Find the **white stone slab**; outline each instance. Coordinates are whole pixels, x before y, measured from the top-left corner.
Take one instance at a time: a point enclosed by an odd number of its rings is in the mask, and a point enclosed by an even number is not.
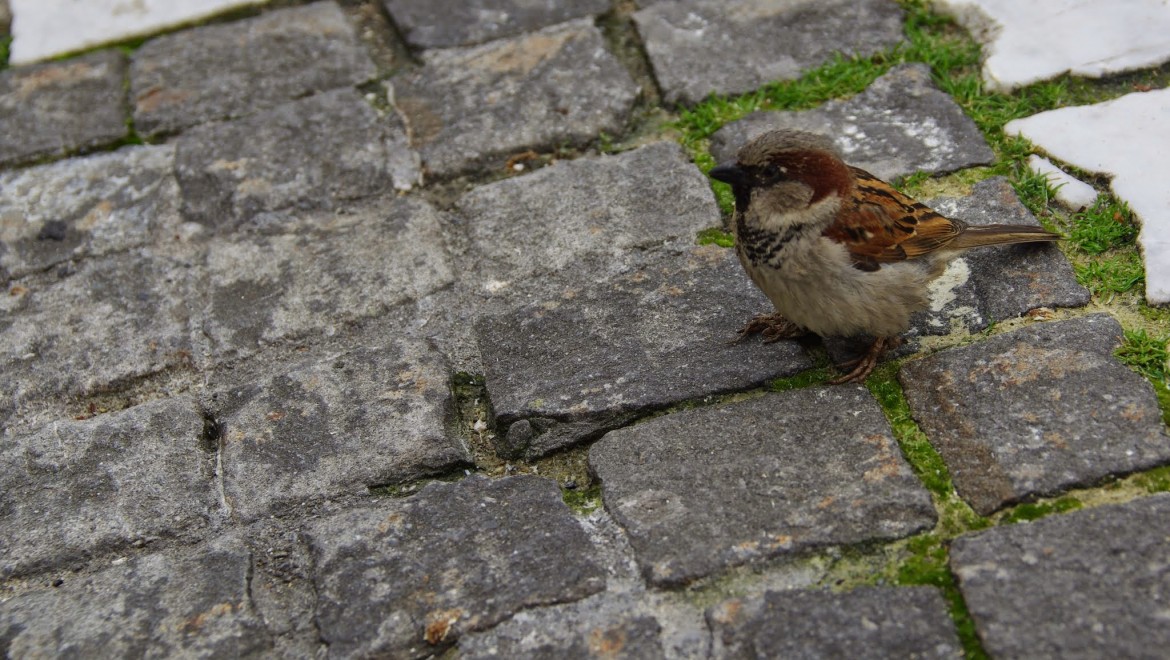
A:
[[[1111,187],[1115,195],[1128,203],[1142,225],[1138,240],[1142,247],[1146,271],[1146,297],[1151,304],[1170,303],[1170,187],[1166,186],[1167,156],[1170,149],[1170,88],[1150,92],[1130,94],[1104,103],[1057,109],[1008,123],[1004,130],[1009,134],[1023,135],[1054,157],[1088,171],[1112,175]]]
[[[161,30],[205,18],[236,8],[264,3],[269,0],[9,0],[13,17],[10,65],[20,65],[101,45],[152,34]]]
[[[954,16],[984,47],[983,79],[990,90],[1007,91],[1069,72],[1075,75],[1097,77],[1157,65],[1170,60],[1170,3],[1166,0],[933,0],[935,10]]]
[[[1037,155],[1031,155],[1028,161],[1028,165],[1033,172],[1046,177],[1050,187],[1054,189],[1056,200],[1070,210],[1077,211],[1084,209],[1094,203],[1098,195],[1096,190],[1090,185],[1074,177],[1058,167],[1049,160]]]

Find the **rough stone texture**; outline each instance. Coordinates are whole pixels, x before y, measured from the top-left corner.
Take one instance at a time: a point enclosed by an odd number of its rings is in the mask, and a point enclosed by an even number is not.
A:
[[[1088,171],[1108,175],[1113,193],[1134,211],[1142,226],[1138,239],[1141,246],[1146,274],[1146,299],[1151,304],[1170,304],[1170,189],[1163,185],[1164,145],[1170,142],[1170,128],[1162,118],[1170,114],[1170,88],[1126,95],[1110,101],[1092,105],[1061,108],[1010,122],[1005,127],[1005,133],[1025,136],[1054,157]],[[1170,6],[1164,6],[1164,10],[1170,12]]]
[[[1170,6],[1159,0],[1131,0],[1115,3],[1098,3],[1079,0],[1051,0],[1041,3],[1016,2],[1012,0],[932,0],[937,11],[952,15],[983,45],[983,78],[988,89],[1007,93],[1017,88],[1070,73],[1075,76],[1101,77],[1170,62],[1170,43],[1162,37],[1170,28]]]
[[[899,65],[876,80],[865,91],[849,99],[829,101],[815,109],[797,112],[785,111],[757,112],[723,127],[711,137],[711,153],[720,162],[733,159],[739,147],[766,131],[779,128],[793,128],[830,136],[846,161],[888,181],[919,171],[939,174],[993,162],[994,154],[975,124],[950,97],[933,85],[929,67],[922,64]]]
[[[694,398],[757,386],[771,379],[812,368],[811,360],[797,342],[788,341],[767,345],[755,339],[732,343],[740,326],[757,313],[771,311],[770,303],[751,284],[731,250],[708,245],[677,253],[665,251],[628,272],[596,285],[570,286],[557,298],[534,302],[503,315],[483,318],[475,327],[500,436],[498,449],[506,455],[534,457],[596,436],[650,410]]]
[[[56,421],[34,433],[7,438],[0,454],[0,574],[7,576],[47,567],[72,564],[94,554],[204,528],[219,511],[213,486],[213,448],[204,441],[204,419],[194,401],[186,396],[149,403],[82,421]]]
[[[374,506],[352,510],[312,524],[307,533],[315,556],[319,632],[333,653],[344,656],[422,657],[442,650],[467,632],[488,628],[524,609],[539,605],[576,600],[604,589],[603,570],[590,558],[591,544],[562,501],[555,483],[535,477],[514,477],[491,481],[475,475],[455,484],[431,484],[409,499],[384,501]]]
[[[173,176],[174,148],[165,145],[130,147],[113,153],[67,160],[17,171],[0,173],[0,280],[19,277],[56,266],[68,260],[126,250],[146,244],[162,230],[174,230],[180,225],[178,188]]]
[[[250,19],[189,30],[153,39],[134,53],[130,71],[131,91],[136,131],[148,135],[170,132],[209,120],[236,117],[316,92],[365,82],[374,76],[375,68],[339,7],[332,1],[269,12]]]
[[[83,3],[72,0],[11,0],[13,13],[17,18],[14,26],[10,65],[18,65],[146,35],[247,5],[263,4],[267,0],[136,0],[129,5],[123,0],[87,0]]]
[[[707,619],[713,631],[712,658],[859,658],[863,657],[942,658],[959,659],[964,655],[945,602],[937,588],[924,587],[862,587],[846,593],[806,590],[766,592],[762,597],[732,599],[708,609]]]
[[[7,294],[0,298],[0,370],[6,377],[0,381],[0,399],[19,401],[52,394],[85,395],[172,368],[188,366],[192,359],[192,346],[188,328],[190,315],[189,302],[193,298],[191,265],[138,249],[122,254],[63,265],[53,272],[27,277],[8,287]]]
[[[0,636],[6,656],[17,657],[254,657],[271,649],[272,641],[250,599],[251,556],[236,543],[226,541],[193,552],[156,554],[128,560],[120,558],[113,567],[91,576],[67,576],[62,585],[53,589],[27,593],[0,604]]]
[[[906,464],[878,405],[864,388],[846,386],[796,390],[733,404],[682,411],[606,434],[589,452],[589,468],[600,478],[605,507],[627,531],[643,575],[655,586],[679,585],[749,561],[799,553],[820,546],[899,538],[933,526],[936,518],[930,497]]]
[[[391,198],[338,212],[324,211],[302,214],[294,220],[282,219],[276,230],[300,230],[289,233],[257,232],[248,236],[213,240],[207,252],[208,282],[200,289],[208,292],[200,331],[209,341],[213,361],[253,354],[273,342],[313,334],[332,335],[349,322],[380,315],[393,306],[429,293],[453,281],[452,267],[443,249],[439,214],[429,205],[419,200]]]
[[[368,487],[398,483],[451,469],[470,460],[467,450],[447,433],[446,425],[453,413],[449,374],[434,351],[418,342],[395,340],[380,346],[364,348],[299,366],[261,382],[217,393],[213,405],[221,436],[225,500],[235,516],[245,521],[295,506],[327,499],[368,494]]]
[[[243,119],[197,127],[185,133],[176,143],[176,174],[183,194],[183,210],[185,218],[227,231],[248,223],[264,227],[289,221],[288,216],[312,208],[333,208],[346,201],[412,187],[420,180],[416,154],[407,148],[405,133],[395,116],[381,116],[352,89],[341,89],[291,102]]]
[[[128,132],[126,121],[127,113],[123,84],[127,67],[124,55],[117,51],[101,51],[73,59],[0,71],[0,165],[7,165],[46,156],[56,156],[80,149],[110,143],[125,137]]]
[[[570,2],[529,2],[522,0],[449,0],[437,2],[433,0],[383,0],[384,5],[410,45],[417,48],[440,48],[456,46],[469,46],[496,39],[513,36],[573,19],[605,13],[611,8],[608,0],[574,0]]]
[[[983,646],[993,658],[1093,658],[1108,657],[1157,658],[1170,646],[1170,626],[1166,626],[1166,594],[1170,592],[1170,542],[1165,524],[1170,517],[1170,494],[1160,494],[1125,504],[1106,506],[1048,518],[1028,524],[1002,526],[954,540],[949,559]]]
[[[1164,431],[1157,400],[1149,383],[1111,356],[1121,337],[1121,328],[1110,316],[1096,315],[1067,321],[1034,325],[967,346],[941,352],[904,365],[899,375],[913,414],[948,466],[959,494],[980,514],[989,514],[1005,505],[1031,497],[1056,494],[1071,487],[1090,485],[1112,475],[1123,474],[1170,462],[1170,441]]]
[[[693,104],[712,94],[738,94],[755,89],[770,81],[798,79],[803,73],[829,61],[836,53],[868,55],[890,48],[902,41],[902,12],[896,3],[888,0],[791,0],[783,3],[770,0],[685,0],[677,2],[660,2],[636,12],[633,16],[666,102]]]
[[[564,144],[582,144],[597,138],[601,131],[616,135],[623,129],[639,90],[617,59],[606,50],[601,32],[587,20],[578,20],[526,35],[470,48],[431,51],[423,54],[424,67],[392,78],[389,96],[407,124],[411,146],[419,151],[427,172],[443,178],[481,165],[502,170],[508,157],[531,149],[548,150]]]

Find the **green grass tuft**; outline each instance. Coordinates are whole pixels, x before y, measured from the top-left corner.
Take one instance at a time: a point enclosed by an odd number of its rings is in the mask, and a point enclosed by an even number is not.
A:
[[[0,71],[7,69],[9,60],[12,37],[11,35],[0,36]]]
[[[1154,493],[1170,491],[1170,466],[1163,466],[1165,467],[1156,468],[1135,477],[1135,481],[1148,492],[1152,494]]]
[[[1074,497],[1063,497],[1050,502],[1020,504],[1004,515],[1001,519],[1001,523],[1010,524],[1035,520],[1054,513],[1062,513],[1083,508],[1083,503]]]
[[[580,488],[570,489],[562,487],[562,500],[575,512],[580,515],[585,515],[591,513],[596,510],[602,505],[601,490],[600,484],[594,484],[587,488]]]
[[[702,230],[698,233],[696,241],[698,245],[709,245],[713,244],[726,248],[732,248],[735,244],[735,239],[732,234],[719,228],[710,228]]]
[[[980,660],[990,657],[983,648],[977,634],[974,623],[960,591],[948,567],[949,551],[946,540],[933,533],[928,533],[910,539],[907,546],[911,555],[898,566],[894,582],[899,585],[926,585],[939,588],[948,604],[948,608],[967,659]]]
[[[768,389],[773,392],[782,392],[799,389],[814,385],[824,384],[836,373],[832,367],[821,367],[808,370],[791,377],[779,378],[769,383]]]
[[[1111,294],[1125,293],[1144,283],[1145,275],[1140,255],[1135,250],[1131,250],[1089,261],[1074,266],[1079,283],[1099,297]]]
[[[1170,358],[1167,347],[1170,337],[1166,336],[1151,336],[1144,330],[1125,330],[1123,345],[1114,353],[1118,359],[1131,367],[1150,380],[1166,382],[1170,368],[1167,363]]]
[[[1105,196],[1098,199],[1090,208],[1072,215],[1070,221],[1069,240],[1075,247],[1089,255],[1097,255],[1112,249],[1132,245],[1137,233],[1133,215],[1126,204],[1118,201],[1110,196]]]

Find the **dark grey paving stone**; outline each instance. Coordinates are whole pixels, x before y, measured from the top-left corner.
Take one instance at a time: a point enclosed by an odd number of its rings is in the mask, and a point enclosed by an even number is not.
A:
[[[369,487],[395,484],[446,471],[470,462],[470,456],[459,440],[447,433],[447,424],[453,413],[450,374],[435,351],[417,341],[393,340],[380,345],[332,356],[326,360],[300,365],[259,382],[218,392],[211,404],[221,434],[224,496],[234,515],[244,521],[329,499],[367,495]]]
[[[1077,282],[1074,270],[1055,243],[982,248],[970,251],[965,255],[980,302],[982,316],[990,321],[1014,318],[1039,307],[1080,307],[1090,303],[1090,292]],[[1023,205],[1008,181],[1002,177],[995,177],[976,184],[970,196],[962,198],[941,198],[929,200],[930,206],[939,212],[975,225],[1002,223],[1040,226],[1039,222]]]
[[[580,599],[604,589],[604,570],[590,558],[591,543],[562,500],[554,482],[529,475],[491,481],[475,475],[454,484],[433,483],[409,499],[387,500],[327,518],[310,526],[306,532],[314,554],[318,600],[317,619],[322,638],[338,656],[420,657],[441,651],[465,633],[489,628],[525,608]]]
[[[721,128],[711,138],[711,153],[720,162],[731,160],[742,145],[768,130],[790,128],[831,136],[846,162],[862,168],[883,179],[890,180],[917,172],[944,173],[993,162],[994,154],[975,124],[950,97],[933,84],[929,67],[922,64],[907,64],[895,67],[875,81],[863,92],[849,99],[830,101],[813,110],[757,112]]]
[[[1170,592],[1170,540],[1165,532],[1170,515],[1170,494],[1159,494],[1141,500],[1053,516],[1027,524],[1003,526],[959,538],[951,544],[950,562],[982,643],[993,658],[1158,658],[1170,647],[1170,626],[1166,625],[1166,594]]]
[[[243,119],[200,126],[184,133],[176,142],[176,175],[182,191],[184,215],[187,219],[227,231],[246,224],[269,226],[289,221],[290,214],[310,209],[332,209],[347,201],[410,188],[419,182],[417,155],[406,146],[406,136],[400,121],[394,115],[379,115],[354,89],[339,89],[278,106]]]
[[[192,363],[192,345],[189,330],[190,302],[196,296],[192,288],[193,268],[190,263],[162,256],[143,248],[120,254],[61,265],[53,272],[27,277],[8,286],[7,295],[0,296],[0,369],[7,376],[0,381],[0,397],[16,402],[54,395],[84,396],[166,370],[187,367]]]
[[[532,149],[549,150],[567,144],[580,145],[597,138],[600,132],[621,133],[640,90],[615,57],[606,50],[602,34],[589,20],[581,19],[529,34],[469,48],[437,50],[423,53],[423,67],[397,76],[390,81],[390,97],[408,126],[411,147],[419,151],[427,173],[443,178],[478,167],[503,170],[509,156]]]
[[[581,0],[535,3],[518,0],[445,0],[437,2],[430,0],[382,0],[385,7],[409,44],[417,48],[438,48],[473,45],[496,39],[519,35],[569,20],[602,14],[610,10],[610,3],[606,0]]]
[[[48,156],[57,156],[80,149],[114,142],[128,135],[126,101],[123,86],[127,68],[125,56],[117,50],[106,50],[71,59],[8,69],[0,72],[0,159],[1,166]]]
[[[731,599],[707,610],[707,620],[713,632],[713,658],[950,658],[956,660],[964,655],[945,602],[937,588],[925,587],[862,587],[846,593],[807,590],[769,591],[758,597]]]
[[[251,232],[244,236],[218,238],[208,245],[206,269],[209,282],[200,288],[208,293],[200,330],[210,343],[210,359],[217,362],[249,355],[279,341],[311,335],[334,335],[346,324],[384,314],[390,308],[450,284],[455,278],[440,235],[440,214],[427,203],[411,198],[383,198],[339,212],[325,211],[306,213],[281,221],[274,229],[290,233]]]
[[[791,341],[765,344],[754,338],[733,344],[738,329],[753,315],[770,309],[769,303],[749,282],[732,250],[707,246],[659,254],[639,267],[601,283],[577,288],[550,300],[538,300],[506,314],[484,317],[474,325],[499,432],[499,449],[504,455],[533,457],[596,437],[649,411],[690,399],[755,387],[777,377],[791,375],[814,366],[801,345]]]
[[[268,12],[253,18],[178,32],[151,40],[134,53],[130,69],[130,81],[136,131],[146,135],[170,132],[207,121],[237,117],[320,91],[362,83],[374,77],[376,69],[340,8],[332,1]]]
[[[798,79],[803,73],[830,61],[835,53],[866,56],[892,47],[902,41],[902,12],[894,1],[881,0],[776,3],[768,0],[740,0],[732,3],[716,0],[685,0],[677,2],[658,2],[632,15],[667,103],[693,104],[712,94],[737,94],[753,90],[770,81]]]
[[[36,432],[8,437],[0,454],[0,574],[13,575],[49,567],[76,564],[95,553],[204,531],[220,513],[214,486],[214,449],[204,441],[204,419],[193,398],[180,397],[156,401],[82,421],[53,421]]]
[[[860,386],[801,389],[736,403],[688,410],[608,433],[589,450],[589,468],[600,478],[605,507],[627,531],[643,574],[653,585],[678,585],[751,561],[801,553],[815,547],[900,538],[931,527],[937,518],[929,495],[904,460],[882,412],[870,394]]]
[[[948,350],[905,364],[899,374],[913,415],[948,466],[958,492],[978,513],[986,515],[1010,503],[1038,496],[1054,495],[1070,488],[1090,485],[1107,477],[1170,463],[1170,441],[1165,433],[1156,397],[1148,382],[1112,358],[1123,331],[1109,315],[1093,315],[1067,321],[1037,324],[963,347]]]
[[[180,223],[178,187],[173,175],[174,150],[171,145],[129,147],[112,153],[65,160],[47,165],[0,173],[0,279],[15,278],[56,266],[68,260],[122,251],[149,243],[160,231],[176,229]]]
[[[30,592],[0,603],[0,640],[9,657],[256,657],[271,649],[272,641],[254,607],[250,595],[251,563],[249,553],[236,543],[224,542],[194,551],[153,554],[129,560],[121,559],[118,565],[93,575],[65,577],[62,585],[50,590]]]

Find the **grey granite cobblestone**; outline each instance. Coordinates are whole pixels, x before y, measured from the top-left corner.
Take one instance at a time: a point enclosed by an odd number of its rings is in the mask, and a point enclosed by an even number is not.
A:
[[[1170,646],[1170,626],[1165,625],[1170,579],[1170,537],[1165,533],[1170,515],[1170,494],[1159,494],[1130,502],[1053,516],[1032,523],[999,527],[955,540],[949,560],[983,646],[992,657],[1069,658],[1127,657],[1156,658]]]
[[[737,403],[682,411],[608,433],[589,450],[590,469],[600,479],[605,507],[627,531],[643,576],[654,586],[677,586],[747,562],[800,553],[818,547],[904,537],[932,526],[937,518],[929,495],[905,462],[879,406],[863,387],[808,388]]]
[[[311,93],[365,82],[374,76],[374,66],[338,5],[330,0],[303,6],[267,12],[255,18],[198,28],[150,40],[134,53],[130,69],[131,96],[136,130],[145,136],[171,132],[203,122],[242,116]]]
[[[1108,315],[1093,315],[1071,320],[1035,325],[906,363],[899,374],[913,415],[947,464],[959,494],[980,514],[988,514],[1006,505],[1033,497],[1054,495],[1076,486],[1089,486],[1108,477],[1170,463],[1170,444],[1155,395],[1148,382],[1112,357],[1121,339],[1121,326]]]
[[[60,156],[80,149],[113,143],[128,135],[126,97],[123,88],[127,67],[125,55],[115,50],[105,50],[72,59],[0,71],[0,166],[23,162],[46,156]]]
[[[564,145],[579,145],[595,140],[601,131],[616,135],[625,127],[639,89],[617,59],[606,49],[602,35],[588,20],[580,19],[529,34],[469,48],[454,48],[424,52],[420,69],[398,75],[389,81],[389,97],[406,123],[412,149],[418,150],[427,173],[440,177],[459,174],[478,166],[502,172],[509,157],[533,149],[549,151]]]
[[[506,37],[511,37],[573,19],[599,15],[611,9],[608,0],[579,0],[536,3],[516,0],[381,0],[408,43],[415,48],[441,48],[459,46],[469,46]]]
[[[353,509],[313,524],[307,532],[316,562],[315,580],[318,596],[317,619],[321,635],[333,653],[344,656],[361,655],[424,657],[448,647],[466,632],[486,629],[521,610],[539,605],[577,600],[605,588],[603,569],[590,558],[590,542],[563,502],[554,483],[535,477],[512,477],[494,481],[474,476],[455,484],[432,484],[412,498]]]

